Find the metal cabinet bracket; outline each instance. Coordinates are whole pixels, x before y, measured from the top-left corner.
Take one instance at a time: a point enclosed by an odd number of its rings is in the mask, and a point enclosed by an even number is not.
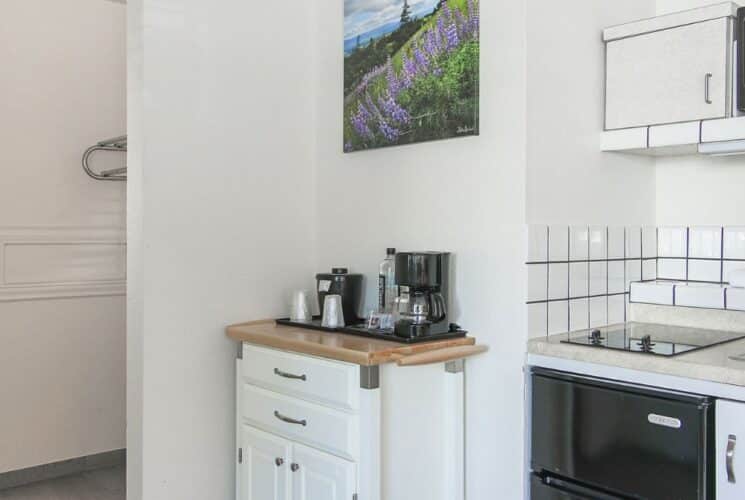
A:
[[[379,372],[379,366],[360,366],[360,388],[370,390],[377,389],[380,387]]]
[[[455,374],[464,372],[465,368],[465,359],[460,359],[452,361],[445,363],[445,372]]]

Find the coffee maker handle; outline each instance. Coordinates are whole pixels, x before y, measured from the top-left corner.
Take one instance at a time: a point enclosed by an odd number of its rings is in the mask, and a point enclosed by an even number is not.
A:
[[[434,293],[430,295],[430,301],[431,321],[435,323],[442,321],[447,317],[447,312],[446,307],[445,300],[442,294],[438,293]]]

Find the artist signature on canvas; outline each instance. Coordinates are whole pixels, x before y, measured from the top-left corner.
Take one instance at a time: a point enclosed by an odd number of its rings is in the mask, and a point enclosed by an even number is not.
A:
[[[457,128],[457,134],[465,134],[474,133],[475,131],[475,127],[471,127],[461,126]]]

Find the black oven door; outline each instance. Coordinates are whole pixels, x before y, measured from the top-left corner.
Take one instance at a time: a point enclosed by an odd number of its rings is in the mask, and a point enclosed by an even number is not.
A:
[[[645,389],[600,381],[595,379],[536,369],[532,376],[531,467],[545,486],[569,485],[561,491],[579,491],[584,488],[607,492],[610,497],[641,499],[713,500],[714,406],[712,398]],[[576,498],[544,496],[535,495],[534,498]]]

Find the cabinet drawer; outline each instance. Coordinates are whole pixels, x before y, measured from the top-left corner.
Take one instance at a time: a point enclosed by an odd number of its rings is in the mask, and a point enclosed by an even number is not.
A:
[[[356,411],[359,407],[359,366],[351,364],[332,361],[244,344],[241,366],[241,373],[244,381],[267,389],[332,406]]]
[[[359,453],[359,420],[358,416],[347,413],[273,392],[244,383],[241,389],[241,416],[244,422],[290,439],[350,460],[357,460]]]

